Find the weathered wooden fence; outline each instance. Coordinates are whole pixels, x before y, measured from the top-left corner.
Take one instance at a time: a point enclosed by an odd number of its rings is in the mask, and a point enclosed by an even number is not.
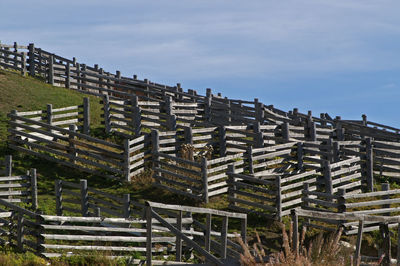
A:
[[[227,174],[229,175],[228,187],[228,193],[229,207],[234,210],[249,213],[253,213],[279,220],[290,213],[291,209],[300,207],[302,203],[305,204],[303,188],[305,183],[307,187],[307,191],[311,193],[324,193],[329,196],[334,194],[339,190],[347,188],[350,193],[357,193],[361,191],[362,180],[361,159],[356,157],[331,164],[326,160],[323,166],[318,169],[301,171],[297,171],[297,164],[289,164],[288,167],[279,168],[279,172],[273,173],[274,170],[255,176],[242,174],[238,173],[232,164]],[[276,164],[280,164],[280,158]],[[271,156],[277,152],[272,152]]]
[[[217,265],[238,265],[242,248],[233,239],[240,236],[246,243],[247,214],[234,213],[210,209],[173,205],[169,205],[152,202],[147,202],[146,213],[147,221],[154,219],[176,236],[176,252],[175,261],[182,261],[182,251],[185,246],[193,249],[195,257],[205,262]],[[185,218],[185,213],[190,213],[186,216],[194,217],[192,227],[190,232],[194,238],[192,239],[184,234],[182,222],[179,221]],[[168,210],[170,215],[178,220],[175,226],[166,220],[168,219],[160,216],[160,211],[165,211]],[[150,242],[152,238],[152,226],[147,226],[147,250],[149,251],[153,247]],[[151,265],[151,257],[147,251],[147,265]],[[236,223],[229,223],[233,219],[239,219],[239,229]],[[239,235],[228,233],[231,229],[241,233]],[[198,215],[205,216],[205,222],[201,222],[202,218]]]
[[[198,95],[196,91],[192,90],[184,92],[180,85],[168,86],[151,82],[147,79],[138,80],[136,75],[132,77],[122,77],[119,71],[114,74],[105,71],[96,64],[92,67],[78,63],[76,59],[67,59],[36,47],[32,44],[22,46],[15,44],[9,45],[0,44],[1,52],[1,66],[5,68],[15,68],[24,73],[26,68],[31,76],[39,75],[44,76],[49,83],[101,96],[105,94],[114,99],[129,99],[135,95],[144,100],[163,102],[169,97],[178,104],[175,109],[184,108],[176,111],[176,117],[186,120],[187,124],[192,125],[193,119],[186,119],[196,113],[199,114],[199,110],[194,111],[186,110],[183,105],[179,107],[179,103],[194,103],[202,107],[200,113],[206,123],[211,122],[218,125],[253,124],[258,122],[262,124],[279,124],[288,123],[289,135],[300,141],[309,140],[326,140],[330,135],[340,141],[357,139],[369,137],[384,141],[393,141],[398,142],[400,138],[399,129],[369,121],[364,114],[362,121],[343,120],[339,117],[332,118],[327,114],[322,114],[318,117],[313,117],[310,111],[306,114],[300,113],[297,108],[287,112],[275,108],[271,105],[267,106],[255,99],[254,101],[245,101],[222,98],[220,94],[215,95],[208,88],[205,96]],[[27,57],[22,55],[21,50],[28,50]]]
[[[76,254],[85,255],[95,251],[99,254],[103,253],[108,256],[119,257],[133,257],[131,262],[136,264],[146,262],[147,265],[164,264],[173,257],[176,262],[189,262],[195,255],[196,259],[219,265],[231,264],[237,266],[242,249],[234,240],[238,235],[246,242],[247,214],[234,213],[203,208],[173,205],[168,205],[152,202],[147,202],[142,215],[128,218],[93,217],[48,215],[40,214],[27,210],[0,198],[0,205],[3,210],[0,214],[1,225],[0,229],[2,233],[0,237],[1,241],[4,245],[12,245],[22,252],[31,251],[36,254],[47,257],[53,257]],[[234,222],[228,223],[232,219],[239,219],[240,223]],[[232,230],[241,233],[237,235],[228,232]]]
[[[389,224],[396,224],[399,231],[400,216],[395,217],[375,216],[366,214],[344,213],[335,213],[305,210],[297,209],[299,210],[293,210],[292,217],[293,225],[293,238],[292,247],[294,252],[297,253],[299,246],[299,217],[303,217],[307,219],[317,219],[324,220],[328,219],[333,222],[339,223],[345,220],[355,221],[354,223],[358,224],[357,237],[354,254],[351,258],[351,264],[358,266],[363,262],[367,262],[382,263],[382,265],[389,265],[400,262],[400,252],[397,252],[397,259],[392,259],[391,234],[389,230]],[[361,250],[363,234],[365,231],[364,227],[366,223],[370,223],[379,224],[380,237],[383,240],[381,246],[382,254],[377,257],[374,257],[369,254],[367,255],[361,255]],[[398,237],[397,243],[400,243],[400,237]]]
[[[16,111],[9,114],[10,119],[9,138],[9,147],[15,150],[20,151],[72,167],[88,172],[100,175],[114,178],[119,176],[129,181],[131,177],[141,172],[144,168],[146,153],[145,147],[146,137],[142,136],[131,140],[125,139],[123,144],[114,143],[77,132],[77,126],[73,124],[67,129],[60,127],[60,123],[56,126],[42,121],[41,117],[33,118],[25,117],[28,115],[36,115],[36,113],[26,112],[21,115]]]
[[[0,68],[11,69],[21,72],[22,75],[26,75],[27,71],[27,47],[25,46],[21,46],[16,43],[12,45],[5,45],[0,43]]]
[[[374,215],[397,216],[400,209],[400,190],[396,189],[391,191],[388,183],[383,183],[380,191],[361,193],[357,193],[347,192],[346,189],[340,189],[334,194],[310,191],[309,187],[305,185],[303,192],[303,209],[321,211],[329,213],[339,213],[367,215]],[[345,230],[344,232],[349,235],[357,233],[358,228],[356,223],[345,221],[332,221],[329,219],[317,219],[318,222],[312,221],[308,221],[307,225],[328,230],[332,230],[332,227],[327,226],[326,224],[331,224],[344,226]],[[365,223],[363,231],[368,232],[379,229],[378,225],[375,223]]]
[[[193,161],[169,155],[158,151],[155,145],[155,150],[153,150],[153,177],[155,181],[154,185],[175,193],[190,197],[200,201],[208,202],[209,198],[215,196],[226,193],[228,189],[227,184],[227,176],[226,172],[228,165],[234,163],[238,168],[238,172],[243,171],[244,158],[243,154],[230,155],[210,160],[203,156],[200,161]]]
[[[22,202],[34,210],[38,209],[37,192],[37,182],[36,169],[32,168],[24,175],[12,175],[12,155],[6,155],[4,161],[0,164],[4,164],[4,170],[0,171],[0,198],[5,200],[9,202],[20,203]]]

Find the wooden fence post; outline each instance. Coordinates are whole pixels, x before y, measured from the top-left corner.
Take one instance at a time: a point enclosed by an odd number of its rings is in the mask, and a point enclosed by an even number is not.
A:
[[[81,66],[77,61],[75,64],[76,75],[75,73],[76,76],[77,90],[82,90],[82,87],[80,86],[82,82],[80,77],[81,75]]]
[[[235,180],[236,182],[234,175],[236,172],[235,166],[234,164],[230,164],[229,166],[228,164],[228,169],[227,173],[228,177],[228,199],[229,205],[231,205],[236,206],[237,204],[235,200],[234,200],[236,197],[236,193],[234,192],[236,189]]]
[[[158,130],[152,130],[151,133],[152,152],[153,162],[153,170],[157,167],[159,166],[159,154],[158,156],[160,146],[159,139],[159,134]]]
[[[264,146],[264,141],[263,134],[260,127],[260,123],[256,122],[258,123],[253,124],[253,131],[256,135],[255,140],[254,138],[255,143],[254,147],[257,148],[263,148]]]
[[[178,235],[176,235],[176,257],[175,261],[180,262],[182,261],[182,238]],[[182,231],[182,211],[180,210],[178,211],[177,222],[177,228],[181,233]]]
[[[14,67],[16,67],[17,69],[18,65],[18,56],[16,55],[14,55]],[[17,53],[18,53],[18,47],[17,42],[14,42],[13,49],[14,47],[14,51],[12,52]]]
[[[374,187],[373,168],[373,149],[372,142],[371,138],[367,138],[365,139],[366,147],[366,168],[365,166],[366,171],[366,175],[367,187],[368,191],[372,192],[374,191]]]
[[[367,126],[367,115],[363,114],[362,115],[362,124],[363,126]]]
[[[227,255],[227,241],[228,223],[229,221],[227,216],[223,216],[221,232],[221,257],[222,259],[226,259]]]
[[[255,98],[254,100],[255,114],[255,118],[258,123],[263,124],[264,120],[264,104],[260,102],[259,102],[258,98]]]
[[[184,142],[185,144],[189,144],[193,145],[193,134],[192,127],[188,126],[189,127],[184,127]]]
[[[297,145],[297,169],[300,171],[304,170],[303,169],[303,158],[304,154],[303,149],[303,144],[302,142],[298,142]]]
[[[225,97],[226,111],[227,125],[232,125],[232,108],[231,101],[229,99]]]
[[[325,113],[320,113],[321,125],[322,126],[324,127],[327,126],[326,118]]]
[[[312,122],[310,123],[309,124],[308,130],[309,134],[308,132],[310,140],[311,141],[316,141],[317,139],[316,126],[315,122]]]
[[[211,239],[212,221],[212,215],[209,213],[207,213],[206,216],[206,226],[204,234],[205,236],[205,249],[208,253],[210,251],[211,243]]]
[[[300,118],[298,114],[298,108],[293,108],[293,113],[292,111],[294,125],[300,125],[301,123]]]
[[[27,55],[26,52],[24,52],[22,53],[21,62],[21,72],[22,76],[26,76],[27,70],[27,57],[26,59]]]
[[[29,75],[33,77],[35,76],[35,60],[34,58],[35,48],[33,43],[30,43],[28,46],[28,57],[29,69]]]
[[[358,230],[356,245],[356,248],[354,256],[354,265],[359,266],[360,264],[361,259],[360,254],[361,250],[362,238],[364,223],[364,221],[362,220],[359,221]]]
[[[246,152],[247,161],[248,165],[248,170],[250,174],[254,174],[253,161],[253,150],[252,146],[248,146]]]
[[[17,233],[17,246],[19,251],[21,252],[25,251],[23,250],[24,236],[24,218],[22,213],[18,213]]]
[[[49,124],[51,126],[53,123],[53,109],[52,104],[47,104],[46,107],[46,116],[47,124]],[[51,133],[54,131],[50,128],[49,131]]]
[[[70,88],[71,86],[71,75],[70,64],[68,61],[66,64],[66,71],[65,76],[66,74],[65,86],[66,88]]]
[[[203,200],[206,204],[207,203],[209,202],[208,193],[208,183],[207,166],[207,158],[203,157],[201,160],[201,174],[203,185]]]
[[[50,55],[48,63],[49,66],[48,71],[48,83],[52,85],[54,85],[54,55]]]
[[[282,215],[282,207],[281,182],[281,177],[282,176],[278,175],[275,180],[276,192],[276,207],[277,211],[276,216],[276,220],[281,221]]]
[[[130,140],[128,139],[124,139],[124,169],[125,179],[128,183],[129,182],[131,181],[130,170],[131,159],[130,158]]]
[[[219,126],[218,131],[219,129],[219,139],[220,157],[223,157],[227,155],[227,148],[226,131],[226,127],[224,126]]]
[[[82,72],[83,72],[81,76],[82,78],[81,80],[80,78],[81,84],[85,84],[87,83],[86,80],[87,75],[86,73],[87,69],[87,65],[86,64],[82,64]],[[88,91],[86,90],[88,90],[87,87],[83,86],[82,85],[82,90]]]
[[[308,210],[309,208],[309,204],[305,199],[309,197],[309,193],[308,195],[309,189],[309,183],[305,182],[303,184],[302,199],[301,206],[303,209]],[[310,219],[309,218],[305,218],[305,223],[308,224],[310,223]]]
[[[35,220],[37,225],[35,227],[36,235],[37,233],[36,240],[36,250],[37,254],[40,254],[44,252],[44,249],[42,245],[44,244],[44,237],[41,235],[44,233],[44,229],[39,225],[43,224],[43,220],[42,216],[38,212]]]
[[[332,162],[337,162],[339,161],[341,156],[340,155],[340,146],[338,141],[333,141],[332,144],[333,151]]]
[[[388,223],[380,223],[379,227],[380,231],[383,241],[383,248],[385,256],[384,257],[382,263],[382,265],[390,265],[391,259],[391,244],[389,227]]]
[[[30,178],[31,178],[30,182],[31,186],[31,196],[32,208],[35,212],[37,210],[38,206],[37,189],[37,173],[35,168],[32,168],[29,173]]]
[[[136,95],[131,97],[131,119],[134,136],[136,137],[140,136],[141,131],[142,127],[141,121],[142,119],[141,112],[141,108],[139,107],[138,98]]]
[[[6,176],[12,176],[12,155],[6,155],[5,158],[5,172]]]
[[[8,176],[12,176],[12,155],[6,155],[5,158],[5,175]],[[11,186],[8,190],[10,193],[10,195],[12,190],[13,190]],[[12,184],[12,181],[9,181],[8,184]],[[12,199],[12,197],[11,195],[7,198]]]
[[[331,195],[333,194],[333,187],[332,180],[331,169],[330,162],[328,161],[324,161],[323,164],[324,181],[325,185],[325,192]]]
[[[68,138],[69,144],[69,148],[68,152],[71,157],[70,156],[70,161],[75,164],[76,162],[75,158],[77,157],[76,148],[76,146],[74,142],[75,137],[75,133],[77,129],[77,126],[72,124],[73,125],[69,125],[69,134]]]
[[[291,216],[293,224],[293,228],[292,245],[292,250],[296,253],[294,254],[298,255],[299,247],[299,240],[298,223],[298,216],[296,212],[296,209],[292,209],[291,212]]]
[[[336,130],[335,128],[337,140],[339,141],[343,141],[344,139],[344,129],[342,127],[341,118],[340,116],[336,116],[335,120],[336,126]]]
[[[346,193],[346,189],[342,188],[339,188],[337,194],[339,197],[337,201],[338,205],[338,211],[339,213],[343,213],[346,212],[346,207],[345,205],[346,201],[345,197]]]
[[[212,109],[211,111],[212,103],[212,97],[211,92],[209,95],[208,93],[205,99],[204,113],[205,117],[204,119],[206,123],[208,122],[212,122]]]
[[[397,234],[398,232],[397,247],[397,265],[400,265],[400,223],[398,223]]]
[[[146,250],[146,265],[148,266],[152,266],[152,207],[150,206],[146,206]]]
[[[88,97],[84,97],[83,102],[83,133],[88,135],[90,132],[90,102]]]
[[[281,124],[282,138],[284,142],[289,142],[290,137],[289,124],[288,122],[283,122],[285,123]]]
[[[167,130],[171,130],[172,131],[176,130],[176,117],[174,113],[173,104],[174,103],[171,96],[169,96],[165,98],[165,102],[166,106],[165,109],[167,116]]]
[[[130,195],[131,194],[127,193],[123,195],[123,206],[124,216],[125,218],[129,218],[130,216]]]
[[[247,243],[247,237],[246,239],[247,231],[247,217],[241,220],[241,237],[244,243]]]
[[[104,114],[104,120],[105,130],[106,134],[110,134],[111,133],[111,129],[110,112],[110,104],[109,97],[106,93],[103,98]]]
[[[4,62],[9,66],[10,62],[9,57],[10,59],[10,55],[7,53],[6,52],[4,56],[6,57],[6,58]],[[8,47],[4,47],[4,48],[8,53],[10,50],[10,48]]]
[[[89,216],[89,210],[88,193],[87,180],[83,179],[81,179],[80,182],[81,200],[81,213],[83,217],[85,217]]]
[[[62,181],[58,179],[56,180],[55,181],[55,186],[56,204],[56,215],[58,216],[62,216],[63,212],[62,199]]]

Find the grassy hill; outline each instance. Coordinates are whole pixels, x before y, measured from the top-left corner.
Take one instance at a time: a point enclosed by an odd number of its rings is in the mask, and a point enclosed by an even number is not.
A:
[[[66,88],[54,87],[45,83],[39,79],[30,77],[22,77],[19,73],[0,70],[0,158],[4,158],[5,154],[13,154],[13,173],[20,174],[31,168],[36,168],[38,173],[39,208],[49,215],[55,213],[54,195],[53,194],[55,179],[61,179],[76,182],[83,178],[88,180],[88,185],[106,191],[114,193],[131,193],[134,199],[141,201],[145,199],[159,201],[169,203],[181,203],[193,204],[190,200],[151,187],[150,179],[142,176],[135,179],[128,185],[116,180],[107,180],[103,178],[80,172],[76,170],[32,156],[15,152],[7,148],[7,114],[14,109],[21,111],[46,110],[46,104],[51,103],[54,108],[63,107],[82,104],[83,97],[89,97],[91,109],[91,134],[107,138],[104,134],[104,128],[101,124],[101,106],[99,102],[100,99],[94,96],[89,96]],[[210,204],[214,205],[220,205],[226,201],[216,201]]]

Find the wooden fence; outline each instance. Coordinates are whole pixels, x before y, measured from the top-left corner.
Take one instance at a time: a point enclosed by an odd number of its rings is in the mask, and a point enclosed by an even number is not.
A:
[[[144,262],[148,265],[165,264],[172,258],[177,262],[187,262],[191,260],[193,255],[196,259],[219,265],[231,264],[229,265],[237,265],[242,251],[240,246],[233,240],[239,236],[246,242],[247,218],[245,214],[227,212],[210,209],[173,205],[168,205],[152,202],[146,202],[144,215],[127,218],[93,217],[44,215],[27,210],[0,198],[1,207],[4,211],[0,213],[1,227],[1,242],[5,245],[12,245],[22,252],[31,251],[36,254],[47,257],[55,257],[74,254],[87,255],[94,251],[115,257],[132,257],[131,262],[137,264]],[[233,219],[239,219],[239,223],[229,222]],[[229,233],[233,230],[239,234]]]
[[[227,174],[229,175],[228,188],[228,194],[229,206],[232,210],[255,214],[279,220],[284,216],[288,215],[293,208],[297,208],[306,203],[303,197],[304,192],[302,190],[305,183],[309,192],[318,194],[322,192],[329,196],[343,189],[347,188],[350,193],[357,193],[361,191],[362,180],[361,163],[361,159],[357,157],[331,164],[327,160],[322,167],[314,170],[296,171],[297,165],[288,166],[293,169],[282,167],[288,171],[276,172],[265,172],[261,175],[254,176],[237,173],[235,168],[232,164]],[[281,158],[275,163],[280,165],[279,161],[285,159]],[[271,154],[277,153],[273,151]]]
[[[39,75],[44,76],[48,82],[55,85],[78,90],[82,92],[101,96],[106,95],[114,99],[129,99],[135,95],[140,96],[141,100],[162,102],[170,96],[173,102],[188,103],[195,103],[199,106],[203,106],[200,116],[204,117],[206,123],[212,122],[217,125],[238,125],[258,123],[272,125],[289,124],[288,129],[290,135],[301,141],[308,140],[314,141],[326,140],[330,135],[339,141],[360,139],[370,137],[383,141],[392,141],[396,142],[400,140],[399,129],[369,121],[364,114],[362,121],[343,120],[339,117],[333,118],[326,114],[322,114],[318,117],[313,117],[310,111],[306,114],[300,113],[297,108],[287,112],[275,108],[271,105],[267,106],[255,99],[251,101],[245,101],[222,98],[220,94],[215,95],[208,88],[205,96],[198,95],[196,91],[192,90],[184,92],[180,85],[170,86],[154,83],[147,79],[139,80],[135,74],[133,78],[127,77],[122,77],[119,71],[114,74],[105,71],[96,64],[92,67],[78,63],[76,59],[67,59],[36,47],[32,44],[22,46],[15,44],[13,45],[0,45],[2,53],[1,62],[4,68],[15,68],[24,73],[24,69],[28,69],[28,73],[32,76]],[[195,111],[183,111],[186,107],[176,113],[176,117],[190,116],[195,113],[199,114],[199,110]],[[28,57],[23,57],[21,50],[28,50]],[[187,123],[192,125],[193,119],[188,119]]]
[[[304,187],[303,194],[303,204],[302,208],[308,210],[323,211],[329,213],[344,213],[348,214],[398,216],[400,199],[400,190],[396,189],[391,191],[388,183],[383,183],[380,191],[369,192],[365,193],[357,193],[347,192],[346,189],[340,189],[334,194],[311,191],[307,185]],[[328,230],[334,230],[334,228],[327,226],[327,224],[342,225],[345,229],[345,233],[349,235],[357,233],[358,228],[356,223],[343,220],[338,222],[328,219],[318,219],[315,221],[308,221],[307,225]],[[365,223],[363,231],[368,232],[379,229],[378,225],[375,223]]]
[[[26,52],[27,47],[25,46],[21,46],[16,43],[12,45],[5,45],[0,43],[0,68],[11,69],[12,69],[16,71],[21,72],[22,75],[26,75],[27,71],[27,50]],[[21,51],[21,50],[25,50],[26,51]]]
[[[227,177],[226,170],[229,164],[234,163],[238,168],[238,172],[243,171],[244,158],[243,154],[231,155],[210,160],[204,157],[199,161],[193,161],[173,156],[154,150],[153,153],[153,177],[155,181],[154,185],[175,193],[187,196],[203,202],[208,202],[209,198],[215,196],[226,193],[228,189],[227,184]]]
[[[182,261],[182,250],[184,250],[184,246],[192,248],[194,252],[194,256],[204,262],[216,265],[238,265],[242,248],[233,240],[237,237],[241,237],[244,242],[246,242],[247,215],[240,213],[234,213],[210,209],[173,205],[169,205],[152,202],[147,202],[146,214],[147,220],[154,219],[176,236],[176,251],[175,260],[179,262]],[[191,232],[193,239],[184,234],[182,223],[178,221],[185,219],[185,212],[190,214],[186,216],[194,217]],[[176,227],[160,215],[160,211],[165,211],[168,210],[171,216],[177,219]],[[150,241],[152,238],[152,227],[147,227],[147,250],[152,248]],[[151,265],[152,261],[148,251],[147,265]],[[234,223],[230,222],[232,219],[239,220],[239,227]],[[229,233],[230,229],[241,233],[235,234]],[[205,223],[204,221],[201,217],[205,218]]]
[[[146,155],[145,144],[146,140],[145,135],[131,140],[125,139],[123,145],[119,144],[89,136],[89,135],[77,132],[77,125],[70,125],[68,129],[59,126],[51,125],[46,122],[42,122],[40,118],[29,118],[25,115],[36,115],[36,113],[26,112],[21,115],[16,111],[9,114],[10,119],[9,138],[9,147],[15,150],[20,151],[85,171],[91,173],[112,178],[121,177],[128,181],[133,176],[141,172],[144,168]]]
[[[4,164],[4,169],[0,173],[0,198],[10,202],[18,203],[22,202],[27,204],[31,208],[35,211],[38,207],[37,194],[37,182],[36,169],[31,169],[24,175],[12,175],[12,155],[6,155],[4,161],[0,164]]]
[[[299,224],[298,217],[303,217],[307,220],[312,219],[328,220],[338,223],[345,220],[355,221],[358,226],[356,244],[354,254],[351,258],[351,264],[358,266],[363,262],[367,262],[382,263],[382,265],[389,265],[400,262],[400,252],[397,253],[397,259],[392,259],[391,234],[389,230],[389,224],[396,224],[399,230],[400,216],[395,217],[375,216],[366,214],[344,213],[335,213],[305,210],[297,209],[299,210],[293,210],[292,214],[293,228],[292,248],[295,253],[297,253],[299,246]],[[365,232],[364,225],[367,223],[379,224],[380,237],[383,241],[381,243],[382,256],[374,257],[369,254],[367,255],[361,255],[362,237]],[[397,243],[400,243],[400,237],[398,237]]]

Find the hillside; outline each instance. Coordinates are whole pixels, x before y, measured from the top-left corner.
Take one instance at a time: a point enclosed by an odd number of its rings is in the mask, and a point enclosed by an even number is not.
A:
[[[0,70],[0,157],[2,158],[8,154],[13,154],[13,172],[20,174],[31,168],[36,168],[40,177],[38,181],[39,183],[39,208],[48,212],[53,213],[54,201],[53,189],[54,183],[54,179],[59,178],[75,182],[82,178],[89,179],[90,185],[106,191],[133,192],[133,196],[138,200],[149,199],[165,200],[170,203],[180,203],[186,200],[181,197],[173,196],[169,193],[151,187],[147,176],[141,176],[132,182],[132,187],[126,187],[121,182],[113,180],[106,180],[102,178],[83,173],[73,169],[31,156],[25,154],[19,153],[7,148],[7,115],[11,110],[15,109],[19,111],[46,110],[46,103],[51,103],[54,108],[82,104],[82,97],[90,97],[91,115],[91,135],[99,135],[104,138],[104,126],[101,125],[101,106],[97,97],[84,95],[82,93],[64,88],[51,86],[36,78],[22,76],[18,73],[8,71]],[[219,204],[218,201],[210,204]]]

